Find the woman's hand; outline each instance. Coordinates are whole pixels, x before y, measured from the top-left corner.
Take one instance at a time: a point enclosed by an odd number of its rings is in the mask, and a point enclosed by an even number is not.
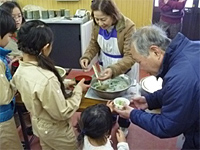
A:
[[[118,129],[116,133],[116,136],[118,143],[121,142],[126,142],[126,139],[124,134],[122,130]]]
[[[112,69],[111,68],[107,68],[102,72],[101,73],[98,79],[103,81],[104,80],[108,79],[112,77]]]
[[[84,71],[88,71],[89,69],[88,70],[89,60],[87,59],[82,59],[81,61],[80,59],[80,64],[82,68]]]

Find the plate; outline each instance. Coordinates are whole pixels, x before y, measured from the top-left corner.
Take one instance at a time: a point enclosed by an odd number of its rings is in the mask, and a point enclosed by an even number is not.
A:
[[[149,77],[144,77],[146,78],[141,79],[140,84],[143,90],[145,90],[147,92],[152,93],[158,90],[162,89],[162,84],[163,80],[159,77],[157,81],[157,78],[154,76],[147,76]]]

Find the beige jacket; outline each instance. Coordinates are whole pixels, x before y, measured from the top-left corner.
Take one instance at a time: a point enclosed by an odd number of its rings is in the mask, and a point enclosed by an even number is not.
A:
[[[0,149],[9,149],[18,150],[22,150],[22,147],[21,142],[18,135],[15,123],[13,117],[10,120],[0,123]],[[0,105],[4,105],[9,104],[12,100],[16,91],[11,87],[10,83],[5,75],[6,67],[4,63],[0,60],[0,97]],[[13,144],[10,144],[11,143]]]
[[[71,116],[74,114],[79,107],[82,97],[82,90],[80,86],[76,86],[71,97],[67,99],[65,99],[60,87],[60,83],[54,73],[48,70],[43,69],[37,66],[37,62],[26,62],[20,61],[20,65],[13,77],[12,82],[16,87],[20,93],[22,99],[27,109],[31,115],[33,130],[34,134],[38,136],[42,143],[47,143],[42,145],[43,149],[47,145],[54,149],[61,149],[66,148],[74,149],[73,147],[75,144],[75,137],[72,126],[71,127],[70,120]],[[56,145],[55,140],[57,143]]]
[[[22,56],[22,50],[21,52],[18,48],[18,46],[16,42],[16,41],[12,40],[14,39],[10,39],[9,43],[5,46],[7,47],[3,47],[6,48],[4,49],[11,50],[11,53],[8,54],[9,58],[13,59],[11,58],[18,56]]]
[[[9,104],[12,100],[12,99],[14,96],[15,92],[12,88],[9,81],[8,80],[5,74],[6,68],[5,64],[0,60],[0,90],[1,88],[0,93],[0,105],[4,105]]]
[[[119,49],[122,55],[124,55],[124,56],[121,60],[114,64],[108,67],[111,68],[113,73],[113,77],[114,77],[120,74],[124,73],[133,66],[134,62],[134,61],[130,52],[130,40],[132,35],[135,31],[135,25],[131,20],[126,17],[122,15],[121,19],[120,19],[116,25],[117,34],[118,44]],[[99,54],[100,52],[100,48],[98,44],[97,39],[100,27],[97,25],[93,25],[92,34],[91,40],[89,45],[86,51],[82,57],[80,58],[82,59],[86,58],[87,59],[90,61],[94,58],[97,53]]]

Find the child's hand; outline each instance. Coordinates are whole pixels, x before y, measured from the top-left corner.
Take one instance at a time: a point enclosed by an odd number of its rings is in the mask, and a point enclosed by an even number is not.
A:
[[[68,79],[64,79],[64,81],[63,82],[66,89],[71,89],[75,84],[76,86],[76,82],[74,80]]]
[[[22,59],[22,56],[17,56],[13,57],[9,64],[10,69],[11,67],[14,62],[17,62]]]
[[[125,136],[122,130],[118,129],[116,133],[116,135],[118,143],[121,142],[126,142]]]
[[[90,86],[91,85],[84,84],[85,79],[84,78],[80,81],[79,82],[77,85],[77,86],[81,86],[82,87],[82,91],[85,92],[87,91]]]
[[[114,109],[114,106],[113,101],[109,100],[106,104],[110,109],[112,113]]]

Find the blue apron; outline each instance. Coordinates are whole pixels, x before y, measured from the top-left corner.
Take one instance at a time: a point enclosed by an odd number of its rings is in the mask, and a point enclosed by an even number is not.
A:
[[[13,117],[15,105],[15,98],[14,96],[12,100],[9,104],[5,105],[0,105],[0,123],[3,122],[10,120]],[[10,50],[6,50],[1,47],[0,48],[0,57],[1,61],[5,64],[6,68],[6,72],[5,73],[6,77],[8,80],[9,82],[12,78],[11,72],[8,65],[8,61],[6,55],[11,52]]]

